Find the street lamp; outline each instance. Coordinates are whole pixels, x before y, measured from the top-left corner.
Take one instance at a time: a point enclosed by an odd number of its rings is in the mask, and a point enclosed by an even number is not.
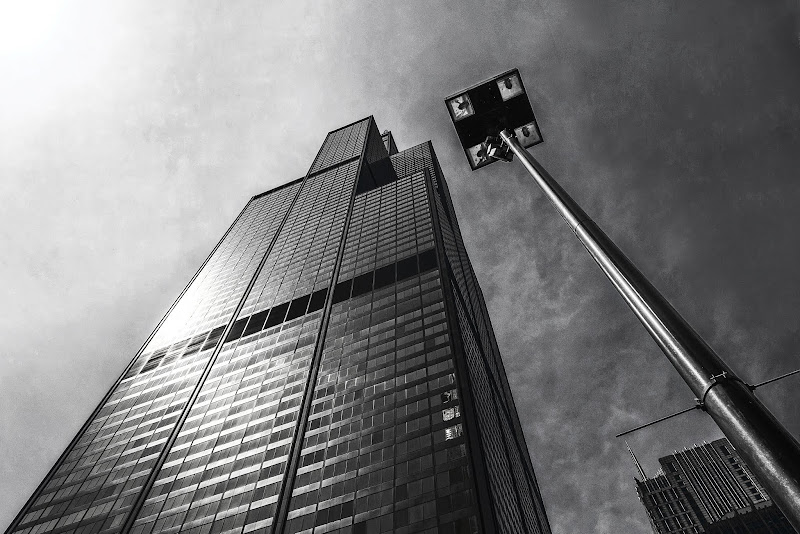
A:
[[[522,147],[528,148],[543,141],[518,70],[514,69],[485,82],[455,94],[445,100],[460,140],[472,170],[483,167],[499,159],[510,161],[512,155],[509,148],[497,136],[502,130],[509,128],[514,131]]]
[[[772,498],[796,530],[800,533],[800,445],[753,393],[753,387],[742,381],[692,328],[649,281],[526,149],[541,142],[542,138],[518,70],[514,69],[448,97],[445,101],[472,170],[500,161],[510,161],[515,154],[529,173],[595,260],[695,395],[698,406],[709,414],[766,488]]]

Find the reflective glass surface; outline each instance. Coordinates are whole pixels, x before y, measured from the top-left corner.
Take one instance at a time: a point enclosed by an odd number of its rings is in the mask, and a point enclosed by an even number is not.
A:
[[[370,128],[371,119],[366,119],[353,124],[339,129],[329,133],[309,172],[313,174],[327,168],[338,164],[352,158],[360,156],[366,142],[367,134]]]
[[[251,202],[232,228],[229,233],[153,337],[145,351],[154,350],[174,342],[227,323],[230,319],[238,302],[242,296],[260,261],[269,246],[300,187],[299,182],[279,190],[275,193],[258,198]]]
[[[483,297],[468,258],[447,189],[430,142],[390,155],[373,120],[368,118],[329,133],[306,177],[251,199],[179,300],[34,496],[10,531],[27,534],[52,533],[273,533],[406,534],[549,533],[547,521]]]
[[[211,329],[228,321],[297,191],[297,186],[289,186],[268,197],[263,197],[250,202],[137,359],[53,474],[14,531],[29,534],[75,529],[79,532],[115,531],[121,526],[161,453],[204,369],[222,332],[221,328]]]
[[[422,251],[433,248],[432,224],[424,173],[418,172],[356,197],[339,279],[354,278],[352,294],[356,294],[359,278],[365,274],[375,277],[372,291],[333,304],[309,418],[305,428],[299,466],[295,477],[285,532],[396,532],[453,531],[464,526],[477,533],[478,523],[474,511],[474,484],[467,456],[451,348],[438,269],[417,260],[418,276],[402,277],[404,258],[417,258]],[[400,282],[385,285],[378,282],[381,269],[394,263]]]
[[[329,287],[359,164],[358,161],[332,167],[305,180],[298,198],[255,280],[234,325],[239,325],[236,334],[229,334],[160,471],[134,526],[133,533],[166,532],[248,532],[272,526],[298,421],[299,408],[305,390],[323,311],[305,314],[310,298],[302,299],[304,306],[296,318],[286,320],[292,310],[290,303],[299,297],[309,297],[315,287]],[[255,330],[246,328],[265,308],[270,310]],[[281,320],[269,321],[275,310],[281,310]],[[330,136],[321,152],[326,151]]]

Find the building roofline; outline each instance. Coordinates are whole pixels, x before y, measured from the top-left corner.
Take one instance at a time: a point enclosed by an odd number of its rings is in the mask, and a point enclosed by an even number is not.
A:
[[[308,172],[306,175],[261,193],[253,196],[250,200],[251,201],[264,196],[275,192],[281,189],[303,181],[309,174]],[[326,139],[330,134],[349,127],[366,120],[372,119],[374,123],[374,115],[370,115],[363,118],[352,122],[348,124],[330,131],[326,135]],[[314,160],[316,162],[316,156]]]
[[[372,118],[374,123],[374,118],[373,114],[368,116],[363,118],[352,122],[343,126],[330,131],[329,131],[327,135],[329,135],[336,132],[341,130],[352,126],[356,124]]]

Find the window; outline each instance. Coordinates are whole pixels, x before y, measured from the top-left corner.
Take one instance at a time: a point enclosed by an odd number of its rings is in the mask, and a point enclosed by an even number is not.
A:
[[[454,425],[456,426],[449,427],[445,429],[445,440],[449,440],[459,438],[463,433],[463,428],[461,424]]]
[[[455,406],[456,407],[448,408],[443,410],[443,417],[444,421],[448,421],[460,416],[459,407]]]

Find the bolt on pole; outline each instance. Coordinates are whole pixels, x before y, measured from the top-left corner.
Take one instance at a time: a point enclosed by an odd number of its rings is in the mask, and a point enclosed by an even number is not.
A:
[[[499,134],[503,141],[518,158],[607,276],[695,395],[700,407],[708,413],[740,454],[795,529],[800,533],[800,444],[756,397],[751,390],[692,328],[612,241],[519,142],[513,132],[505,130]]]

